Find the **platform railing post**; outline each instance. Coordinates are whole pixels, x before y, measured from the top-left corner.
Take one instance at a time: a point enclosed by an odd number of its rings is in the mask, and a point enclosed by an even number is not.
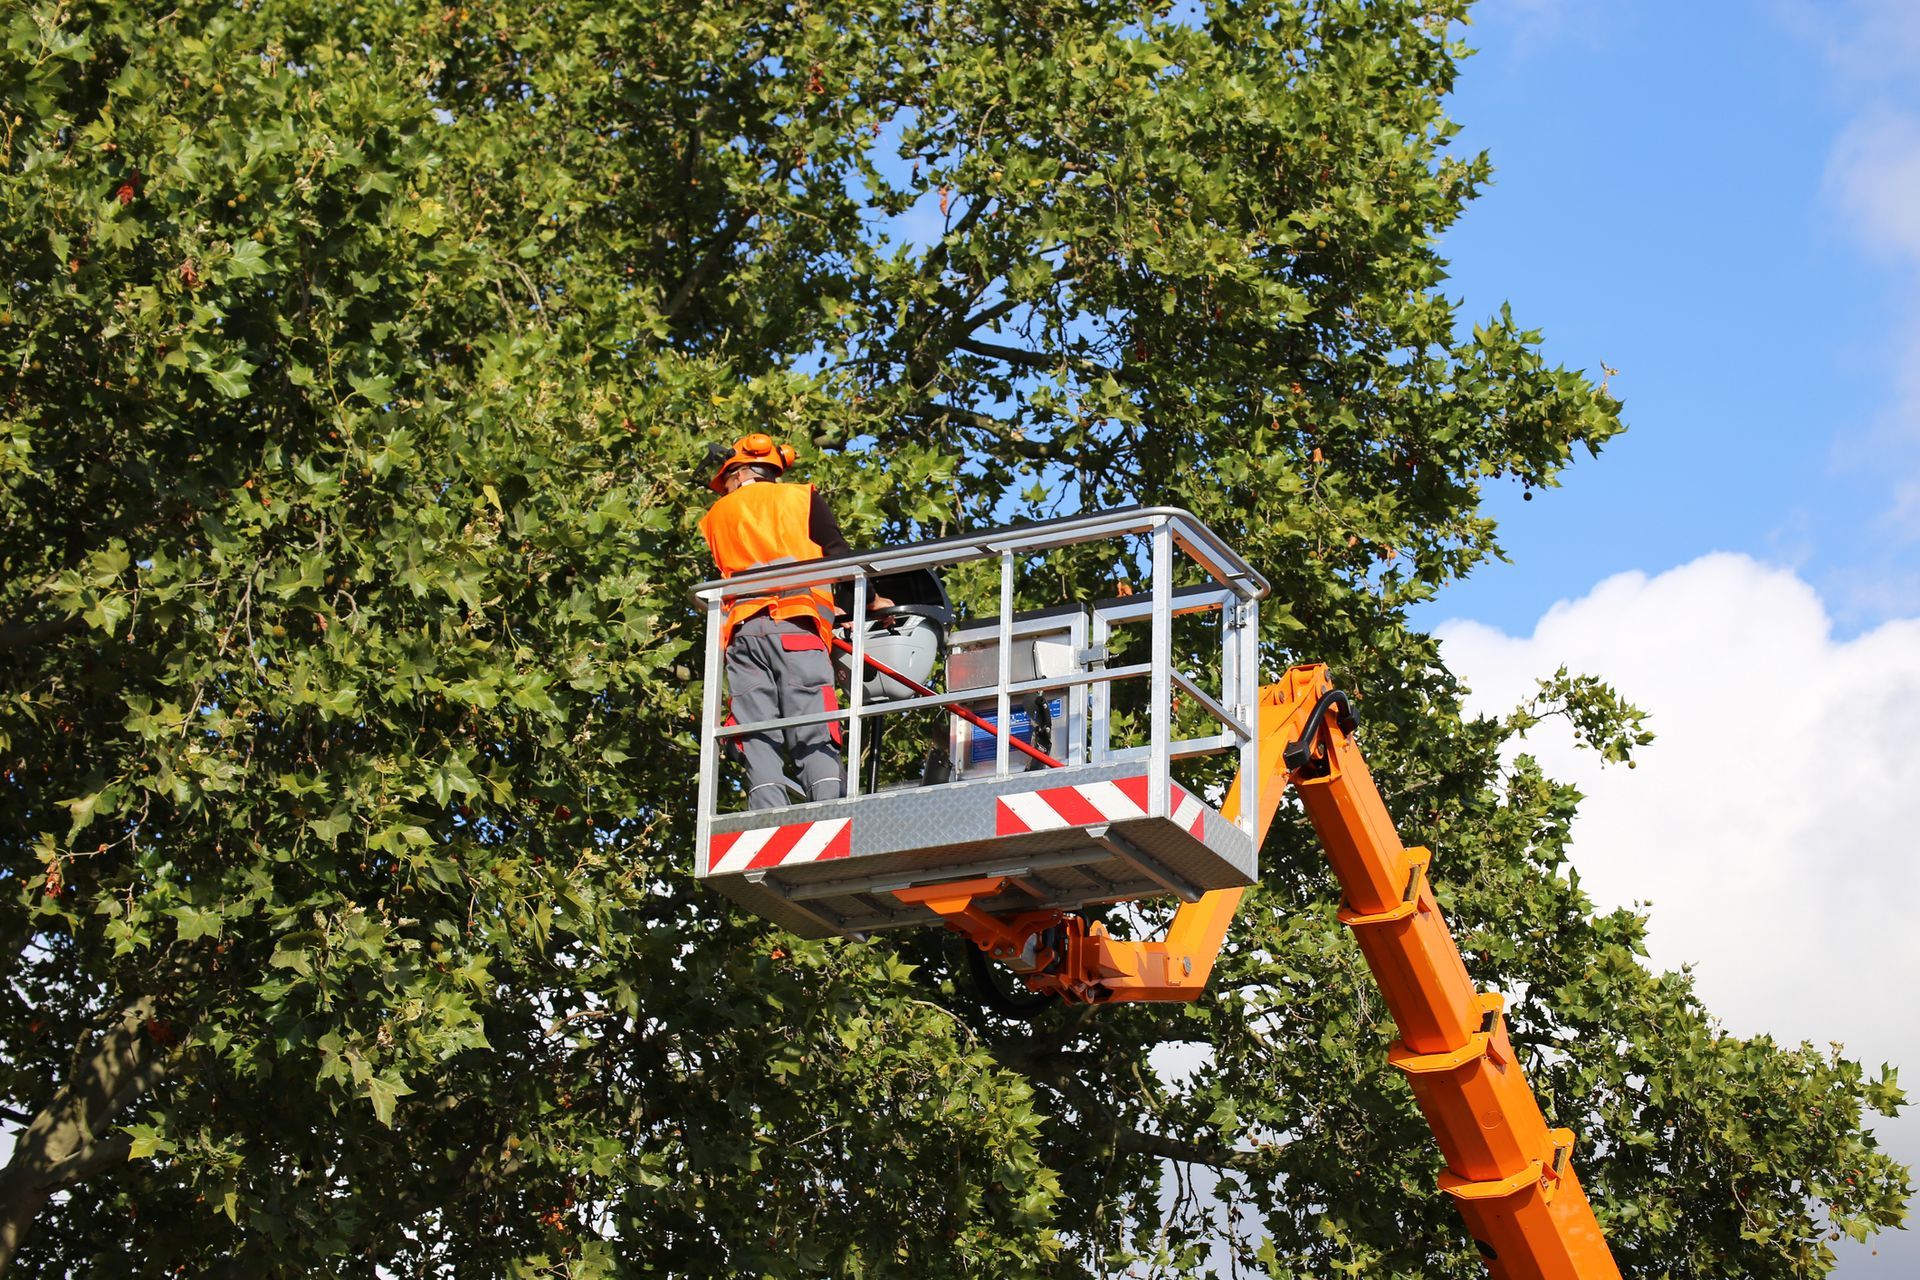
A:
[[[1010,687],[1012,668],[1012,622],[1014,607],[1014,551],[1010,548],[1001,551],[1000,603],[997,644],[997,730],[995,752],[995,776],[1003,779],[1010,775],[1011,705]]]
[[[1236,596],[1221,607],[1221,671],[1220,700],[1231,712],[1239,713],[1238,705],[1241,700],[1240,663],[1241,662],[1239,601]]]
[[[860,761],[863,739],[863,728],[865,656],[865,622],[869,580],[863,569],[853,579],[851,635],[851,660],[848,719],[845,736],[847,781],[843,792],[849,797],[857,797],[860,793],[861,766]]]
[[[1238,820],[1241,829],[1258,841],[1258,815],[1261,811],[1259,789],[1260,696],[1258,603],[1256,597],[1239,601],[1235,611],[1238,624],[1234,643],[1239,655],[1236,665],[1239,684],[1233,695],[1243,723],[1250,731],[1240,749],[1240,776],[1243,780],[1243,802]]]
[[[1152,603],[1149,774],[1149,814],[1158,818],[1170,814],[1171,664],[1171,605],[1173,582],[1171,527],[1163,521],[1152,533]]]
[[[705,652],[699,740],[699,777],[697,789],[696,846],[700,874],[706,872],[718,783],[718,766],[715,734],[720,722],[721,688],[723,676],[720,638],[725,609],[723,600],[717,595],[707,601]]]
[[[1088,747],[1087,760],[1091,763],[1106,764],[1112,752],[1111,718],[1112,704],[1112,684],[1103,680],[1092,683],[1087,731]],[[1088,643],[1093,650],[1106,655],[1112,642],[1113,626],[1105,616],[1096,611],[1088,635]]]

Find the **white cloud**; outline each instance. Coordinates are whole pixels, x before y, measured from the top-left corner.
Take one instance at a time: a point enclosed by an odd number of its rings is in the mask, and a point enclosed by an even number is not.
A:
[[[1906,302],[1897,309],[1897,332],[1888,335],[1889,413],[1883,430],[1874,434],[1895,445],[1920,440],[1920,307],[1912,302],[1913,289],[1920,284],[1920,110],[1881,106],[1861,112],[1837,137],[1831,149],[1825,179],[1827,197],[1844,221],[1845,230],[1876,257],[1892,265]],[[1898,533],[1920,533],[1903,498],[1885,516]],[[1901,449],[1899,463],[1911,469],[1912,455]]]
[[[1843,78],[1855,84],[1910,75],[1920,63],[1920,7],[1911,0],[1777,0],[1776,6],[1790,29],[1819,47]]]
[[[1788,26],[1823,51],[1831,72],[1830,89],[1855,112],[1831,145],[1825,183],[1827,201],[1841,219],[1845,231],[1894,269],[1888,284],[1896,319],[1885,348],[1889,387],[1884,415],[1869,431],[1873,449],[1897,473],[1914,474],[1920,465],[1914,446],[1920,443],[1920,306],[1912,301],[1920,281],[1920,2],[1902,0],[1776,0]],[[1920,537],[1920,525],[1905,494],[1896,496],[1881,520],[1899,540]]]
[[[1613,32],[1603,7],[1590,0],[1480,0],[1474,10],[1466,38],[1475,45],[1483,38],[1491,40],[1496,32],[1503,33],[1514,45],[1515,52],[1525,56],[1541,56],[1568,42],[1590,49],[1604,48]]]
[[[1526,638],[1460,620],[1439,627],[1446,662],[1472,689],[1472,708],[1501,715],[1533,693],[1534,681],[1561,666],[1605,678],[1651,715],[1657,737],[1630,771],[1577,748],[1558,720],[1536,728],[1526,746],[1552,774],[1586,793],[1573,830],[1573,861],[1587,890],[1605,907],[1651,901],[1649,950],[1661,969],[1692,963],[1702,1001],[1737,1035],[1769,1033],[1784,1041],[1838,1042],[1869,1067],[1908,1064],[1907,1087],[1920,1083],[1920,934],[1912,912],[1920,897],[1920,617],[1900,617],[1853,639],[1837,639],[1820,595],[1794,573],[1741,555],[1716,553],[1656,576],[1632,572],[1607,579],[1581,599],[1557,603]],[[1920,1239],[1896,1232],[1863,1247],[1843,1246],[1837,1277],[1865,1280],[1915,1275]],[[1910,1107],[1900,1119],[1875,1124],[1889,1153],[1920,1165],[1920,1111]]]
[[[1920,987],[1920,931],[1910,918],[1920,887],[1920,617],[1892,621],[1849,641],[1836,639],[1819,595],[1795,574],[1740,555],[1714,554],[1660,575],[1622,574],[1549,611],[1530,637],[1513,637],[1469,621],[1440,627],[1446,661],[1472,688],[1475,709],[1501,714],[1531,694],[1534,680],[1561,666],[1604,677],[1651,714],[1657,740],[1629,771],[1576,748],[1558,721],[1536,730],[1527,746],[1554,775],[1577,783],[1586,795],[1575,829],[1573,859],[1588,890],[1606,906],[1652,900],[1650,950],[1660,966],[1694,963],[1702,998],[1738,1034],[1769,1032],[1789,1040],[1840,1040],[1863,1059],[1920,1062],[1920,1021],[1912,993]]]
[[[1832,148],[1827,174],[1828,188],[1851,223],[1851,229],[1870,249],[1920,267],[1920,114],[1881,107],[1856,119],[1842,133]]]

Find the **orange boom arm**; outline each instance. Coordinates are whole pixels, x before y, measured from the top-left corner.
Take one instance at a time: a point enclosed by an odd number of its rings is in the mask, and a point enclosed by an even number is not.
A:
[[[1354,720],[1345,695],[1333,689],[1323,665],[1291,668],[1282,681],[1261,690],[1258,717],[1261,813],[1257,815],[1256,846],[1264,840],[1286,783],[1295,787],[1344,891],[1340,921],[1352,929],[1400,1033],[1388,1060],[1405,1075],[1446,1159],[1439,1186],[1456,1202],[1495,1280],[1617,1280],[1620,1275],[1573,1168],[1571,1130],[1549,1129],[1507,1035],[1501,995],[1476,991],[1428,884],[1429,850],[1404,847],[1352,736]],[[896,890],[899,899],[925,906],[1023,978],[1029,989],[1077,1002],[1186,1001],[1202,993],[1244,889],[1215,890],[1180,906],[1161,941],[1115,939],[1097,922],[1051,910],[995,917],[975,905],[1001,890],[1004,876]],[[1240,784],[1237,779],[1222,811],[1238,817]]]

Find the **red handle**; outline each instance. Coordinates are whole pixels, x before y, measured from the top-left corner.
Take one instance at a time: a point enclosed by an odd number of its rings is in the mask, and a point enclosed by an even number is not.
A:
[[[944,710],[996,736],[1006,736],[1009,746],[1052,768],[1065,767],[1063,762],[1017,738],[1006,734],[992,723],[963,707],[949,704]],[[935,691],[891,668],[868,653],[862,656],[866,664],[884,676],[898,681],[921,696],[933,696]],[[851,643],[835,635],[832,644],[849,654],[853,652]]]

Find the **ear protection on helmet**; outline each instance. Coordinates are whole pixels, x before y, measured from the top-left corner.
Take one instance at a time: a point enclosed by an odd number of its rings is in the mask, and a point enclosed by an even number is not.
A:
[[[771,463],[783,470],[792,465],[797,459],[797,452],[789,445],[776,442],[766,433],[752,433],[738,440],[735,446],[736,454]]]
[[[745,436],[736,441],[730,454],[718,445],[709,445],[709,463],[717,464],[708,485],[714,492],[724,492],[723,482],[727,473],[739,465],[765,465],[783,472],[797,461],[797,452],[791,445],[776,442],[769,434],[756,432]]]

